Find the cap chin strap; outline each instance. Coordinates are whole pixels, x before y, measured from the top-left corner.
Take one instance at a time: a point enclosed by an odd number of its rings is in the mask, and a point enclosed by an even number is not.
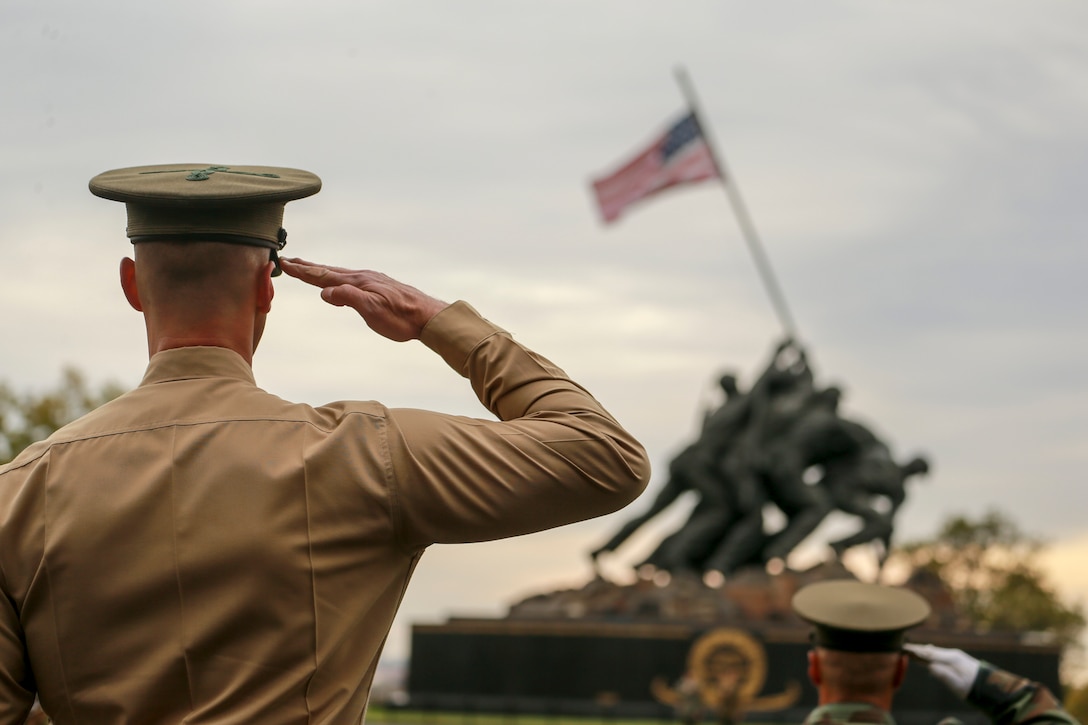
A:
[[[211,233],[144,235],[129,237],[132,244],[175,241],[199,241],[223,243],[266,248],[270,250],[269,260],[275,264],[271,277],[281,276],[282,272],[277,251],[282,250],[286,244],[287,233],[285,229],[279,228],[278,241],[272,241],[265,239],[240,235]]]

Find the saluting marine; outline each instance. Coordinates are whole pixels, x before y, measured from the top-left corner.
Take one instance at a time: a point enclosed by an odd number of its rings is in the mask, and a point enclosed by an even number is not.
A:
[[[127,301],[144,317],[150,361],[140,386],[38,442],[0,469],[0,725],[24,722],[36,694],[54,723],[360,723],[379,656],[415,565],[428,545],[496,539],[545,529],[616,511],[642,492],[650,473],[645,451],[584,388],[463,302],[445,303],[378,272],[352,270],[277,257],[287,239],[281,225],[285,203],[317,193],[322,181],[309,172],[285,168],[178,164],[107,171],[90,182],[93,194],[126,204],[134,257],[121,260],[121,285]],[[317,287],[327,304],[354,308],[373,331],[394,341],[419,340],[468,381],[493,419],[479,419],[351,400],[315,407],[286,401],[256,386],[251,363],[272,305],[274,275],[280,272]],[[341,360],[369,383],[365,360]]]
[[[791,602],[796,613],[813,625],[813,648],[809,653],[808,674],[818,691],[818,707],[805,719],[805,725],[837,725],[841,723],[896,724],[891,714],[893,699],[906,674],[909,656],[924,664],[932,676],[946,686],[954,695],[979,709],[995,723],[1014,725],[1021,723],[1060,723],[1066,725],[1077,724],[1045,686],[991,666],[960,650],[904,642],[907,631],[921,624],[930,614],[930,606],[921,596],[909,590],[847,580],[814,583],[799,590]],[[951,717],[941,723],[956,722]]]

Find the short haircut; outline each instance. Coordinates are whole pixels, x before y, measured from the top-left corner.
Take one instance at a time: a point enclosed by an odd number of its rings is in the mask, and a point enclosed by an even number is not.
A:
[[[877,695],[888,692],[893,686],[899,660],[903,656],[901,652],[846,652],[817,647],[815,651],[820,663],[820,674],[824,681],[842,691],[858,695]]]
[[[135,245],[138,276],[142,298],[189,306],[196,315],[215,311],[214,307],[238,298],[253,284],[254,276],[269,260],[269,250],[258,247],[212,242],[174,241],[157,241]]]

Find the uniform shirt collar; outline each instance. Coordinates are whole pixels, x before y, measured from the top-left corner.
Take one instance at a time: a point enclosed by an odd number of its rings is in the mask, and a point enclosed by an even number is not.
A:
[[[234,378],[255,384],[252,368],[240,354],[226,348],[207,346],[191,346],[162,351],[152,356],[140,386],[182,380],[215,377]]]
[[[811,712],[805,720],[803,725],[843,725],[847,723],[854,725],[897,725],[891,714],[873,705],[865,703],[832,703],[819,706]]]

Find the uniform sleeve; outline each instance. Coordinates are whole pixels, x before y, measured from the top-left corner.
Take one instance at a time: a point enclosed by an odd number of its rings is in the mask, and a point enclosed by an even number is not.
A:
[[[444,359],[450,367],[469,380],[479,400],[499,420],[486,420],[415,410],[390,410],[388,433],[401,542],[410,547],[496,539],[546,529],[610,513],[628,504],[643,491],[651,473],[644,448],[586,391],[552,363],[516,342],[508,333],[484,319],[463,301],[444,309],[425,328],[420,340]]]
[[[1043,685],[983,663],[968,695],[967,701],[987,714],[996,725],[1022,725],[1032,723],[1057,723],[1065,725],[1079,725],[1078,721],[1063,709],[1056,697]]]

